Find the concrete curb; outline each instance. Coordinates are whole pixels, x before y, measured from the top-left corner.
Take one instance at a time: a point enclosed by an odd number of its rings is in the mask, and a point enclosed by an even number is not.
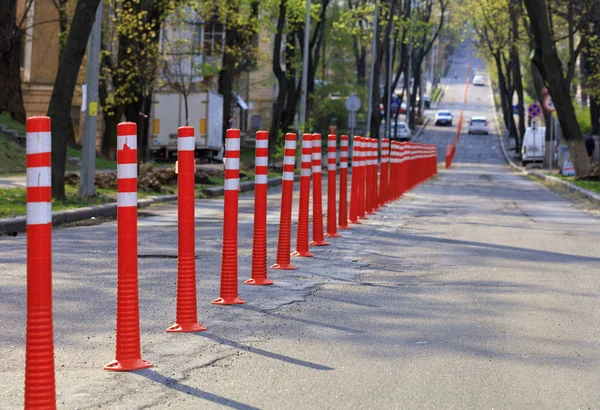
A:
[[[429,122],[430,121],[430,117],[426,117],[426,118],[423,124],[422,124],[412,140],[412,141],[416,141],[420,136]]]
[[[85,220],[95,217],[116,217],[117,213],[117,202],[97,206],[87,207],[70,210],[55,212],[52,213],[52,221],[53,227],[59,226],[63,224]],[[14,234],[26,231],[26,216],[20,216],[20,217],[0,219],[0,234]],[[178,195],[165,195],[146,198],[138,200],[138,209],[144,208],[154,204],[173,201],[177,201]],[[223,195],[224,190],[222,186],[213,188],[207,188],[203,190],[209,198],[214,198]],[[241,192],[247,192],[254,190],[254,181],[240,183]],[[281,178],[270,178],[267,183],[269,187],[281,185]],[[295,180],[298,181],[300,177],[296,175]]]
[[[532,176],[540,180],[545,181],[551,185],[565,188],[570,192],[575,193],[590,201],[596,205],[600,205],[600,195],[594,193],[564,180],[536,171],[531,171],[518,165],[511,159],[506,150],[502,136],[500,132],[500,125],[498,124],[497,115],[494,115],[497,129],[497,134],[505,160],[514,169],[520,172],[524,175]],[[507,133],[505,129],[503,133]]]

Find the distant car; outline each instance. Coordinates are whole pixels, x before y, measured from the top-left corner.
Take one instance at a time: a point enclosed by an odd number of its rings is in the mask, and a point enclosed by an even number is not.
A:
[[[430,108],[430,98],[426,95],[423,96],[424,107],[428,109]]]
[[[405,122],[399,122],[397,123],[392,123],[390,131],[390,139],[398,141],[411,141],[411,132],[408,128]]]
[[[435,125],[447,125],[452,126],[453,122],[453,118],[451,112],[446,110],[441,110],[436,113],[434,118],[435,120]]]
[[[473,79],[473,85],[478,86],[485,86],[485,78],[481,75],[475,75]]]
[[[540,162],[544,161],[545,153],[545,139],[546,127],[539,126],[535,128],[528,127],[523,138],[521,151],[522,165],[525,166],[529,163],[536,162]]]
[[[479,116],[477,117],[472,117],[469,123],[468,132],[470,134],[476,133],[480,133],[489,134],[488,123],[488,121],[486,117]]]

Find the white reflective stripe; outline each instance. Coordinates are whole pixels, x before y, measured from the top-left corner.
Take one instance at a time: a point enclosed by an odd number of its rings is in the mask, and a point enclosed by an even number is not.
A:
[[[181,151],[194,151],[195,149],[195,137],[191,136],[189,137],[178,137],[177,142],[178,140],[178,150]]]
[[[119,192],[118,194],[117,192],[117,203],[118,207],[126,207],[137,206],[137,192],[127,192],[123,193]]]
[[[328,159],[336,159],[337,157],[337,153],[335,152],[328,152]]]
[[[309,164],[312,160],[312,155],[310,154],[303,154],[301,157],[301,162],[309,162]]]
[[[307,177],[306,176],[310,177],[311,175],[311,169],[303,169],[305,168],[301,169],[301,176]]]
[[[348,147],[349,144],[347,140],[341,140],[341,146],[344,147]]]
[[[135,135],[125,135],[123,136],[118,136],[117,139],[117,150],[123,150],[125,143],[129,148],[130,149],[137,149],[137,136]]]
[[[312,151],[312,141],[307,140],[303,140],[302,143],[302,148],[305,149],[311,149]]]
[[[336,171],[337,167],[336,168],[336,164],[328,164],[328,168],[327,166],[328,171]]]
[[[51,206],[51,202],[30,202],[26,204],[27,213],[26,220],[28,225],[32,225],[47,224],[52,222]]]
[[[294,172],[283,172],[283,178],[281,179],[288,181],[293,181],[294,179]]]
[[[322,158],[322,157],[321,153],[317,152],[313,152],[312,155],[312,159],[315,160],[321,160]]]
[[[320,147],[321,145],[321,139],[315,139],[313,136],[312,142],[312,146],[315,147]]]
[[[348,158],[348,153],[347,151],[343,151],[340,153],[340,157],[343,158]]]
[[[27,187],[51,187],[51,167],[28,167],[26,170],[26,181]]]
[[[240,159],[238,158],[226,158],[225,163],[225,169],[228,170],[239,170],[240,163]]]
[[[133,163],[129,164],[117,164],[117,177],[118,179],[133,178],[137,178],[137,164]]]
[[[321,166],[312,166],[312,169],[313,173],[321,173]]]
[[[337,147],[337,142],[334,140],[328,140],[328,147]]]
[[[256,148],[268,148],[268,140],[264,139],[266,140],[256,140]]]
[[[240,138],[227,138],[226,141],[226,150],[229,151],[239,151],[240,149]]]
[[[285,149],[295,149],[296,147],[296,141],[290,141],[286,140],[285,143]]]
[[[260,174],[256,174],[255,177],[255,184],[267,184],[268,176],[269,175]]]
[[[289,156],[284,156],[284,165],[294,165],[295,163],[295,157]]]
[[[226,179],[224,183],[224,190],[233,191],[237,191],[239,188],[239,178],[234,178],[230,179]]]
[[[340,164],[340,168],[348,168],[348,164],[345,162],[341,162]]]
[[[255,166],[268,166],[268,157],[256,157],[255,162]]]
[[[31,132],[26,134],[26,154],[31,154],[46,153],[51,152],[51,132]]]

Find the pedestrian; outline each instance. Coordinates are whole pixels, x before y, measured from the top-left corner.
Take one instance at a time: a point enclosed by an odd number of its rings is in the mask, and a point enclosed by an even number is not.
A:
[[[593,137],[592,136],[588,136],[585,140],[585,144],[586,148],[589,158],[590,162],[593,162],[593,158],[595,150],[595,141]]]

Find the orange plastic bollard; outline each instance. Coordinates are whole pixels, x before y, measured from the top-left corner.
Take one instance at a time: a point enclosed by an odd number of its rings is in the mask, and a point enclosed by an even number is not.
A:
[[[386,201],[387,189],[387,185],[389,158],[389,154],[388,150],[389,146],[389,139],[383,137],[382,141],[381,164],[379,194],[378,200],[381,207],[385,206]]]
[[[364,194],[364,208],[367,215],[373,214],[372,199],[372,170],[373,172],[372,163],[372,138],[363,138],[364,158],[365,179]]]
[[[177,289],[176,323],[167,329],[168,332],[204,332],[207,328],[198,323],[197,314],[195,240],[195,141],[194,128],[190,126],[186,126],[178,128],[178,242],[178,266]]]
[[[124,371],[137,370],[153,366],[141,357],[139,313],[138,274],[137,208],[137,124],[130,122],[117,124],[117,176],[118,180],[117,207],[117,255],[118,261],[116,327],[116,355],[115,360],[107,364],[103,369],[115,371]]]
[[[284,163],[282,181],[282,194],[278,242],[277,259],[277,263],[271,266],[270,269],[289,270],[293,270],[297,268],[290,263],[291,233],[291,227],[292,205],[294,177],[295,154],[296,148],[296,134],[292,133],[287,133],[285,139]]]
[[[314,246],[326,246],[330,244],[324,240],[323,223],[322,198],[322,161],[321,134],[315,133],[312,138],[312,163],[313,185],[313,226],[312,235],[313,239],[309,245]]]
[[[26,123],[26,133],[27,213],[26,217],[27,227],[27,312],[26,339],[25,386],[24,402],[26,409],[34,408],[55,409],[56,405],[52,310],[52,225],[51,202],[51,121],[49,117],[29,117]]]
[[[378,160],[378,139],[371,139],[371,154],[372,174],[372,178],[371,201],[372,211],[375,212],[379,209],[378,193],[378,175],[379,171]]]
[[[339,211],[339,229],[350,229],[348,222],[348,205],[347,201],[348,187],[348,143],[349,139],[348,135],[342,135],[340,145],[340,176]]]
[[[337,138],[335,134],[330,134],[328,137],[328,194],[327,217],[327,231],[324,237],[339,237],[342,235],[337,232],[336,190],[337,168]]]
[[[254,213],[254,223],[253,246],[251,278],[243,283],[250,285],[270,285],[274,282],[267,277],[267,213],[268,181],[268,132],[259,130],[256,134],[255,163],[255,190]]]
[[[360,136],[354,136],[353,141],[352,168],[351,191],[350,205],[349,216],[349,222],[353,224],[361,224],[358,219],[359,197],[360,169]]]
[[[365,212],[365,195],[366,173],[366,160],[365,156],[366,142],[366,138],[359,137],[358,152],[360,161],[359,162],[359,171],[358,194],[358,206],[357,210],[358,218],[364,220],[368,219]]]
[[[246,303],[243,299],[239,298],[238,291],[238,217],[239,183],[240,141],[240,129],[228,129],[226,135],[226,153],[225,170],[224,193],[224,212],[223,235],[220,293],[220,297],[215,300],[211,303],[223,305],[240,304]]]
[[[310,195],[311,174],[312,160],[312,134],[306,133],[302,135],[301,172],[300,191],[298,217],[298,226],[296,247],[296,251],[292,253],[292,256],[307,257],[315,256],[309,250],[309,217]]]

